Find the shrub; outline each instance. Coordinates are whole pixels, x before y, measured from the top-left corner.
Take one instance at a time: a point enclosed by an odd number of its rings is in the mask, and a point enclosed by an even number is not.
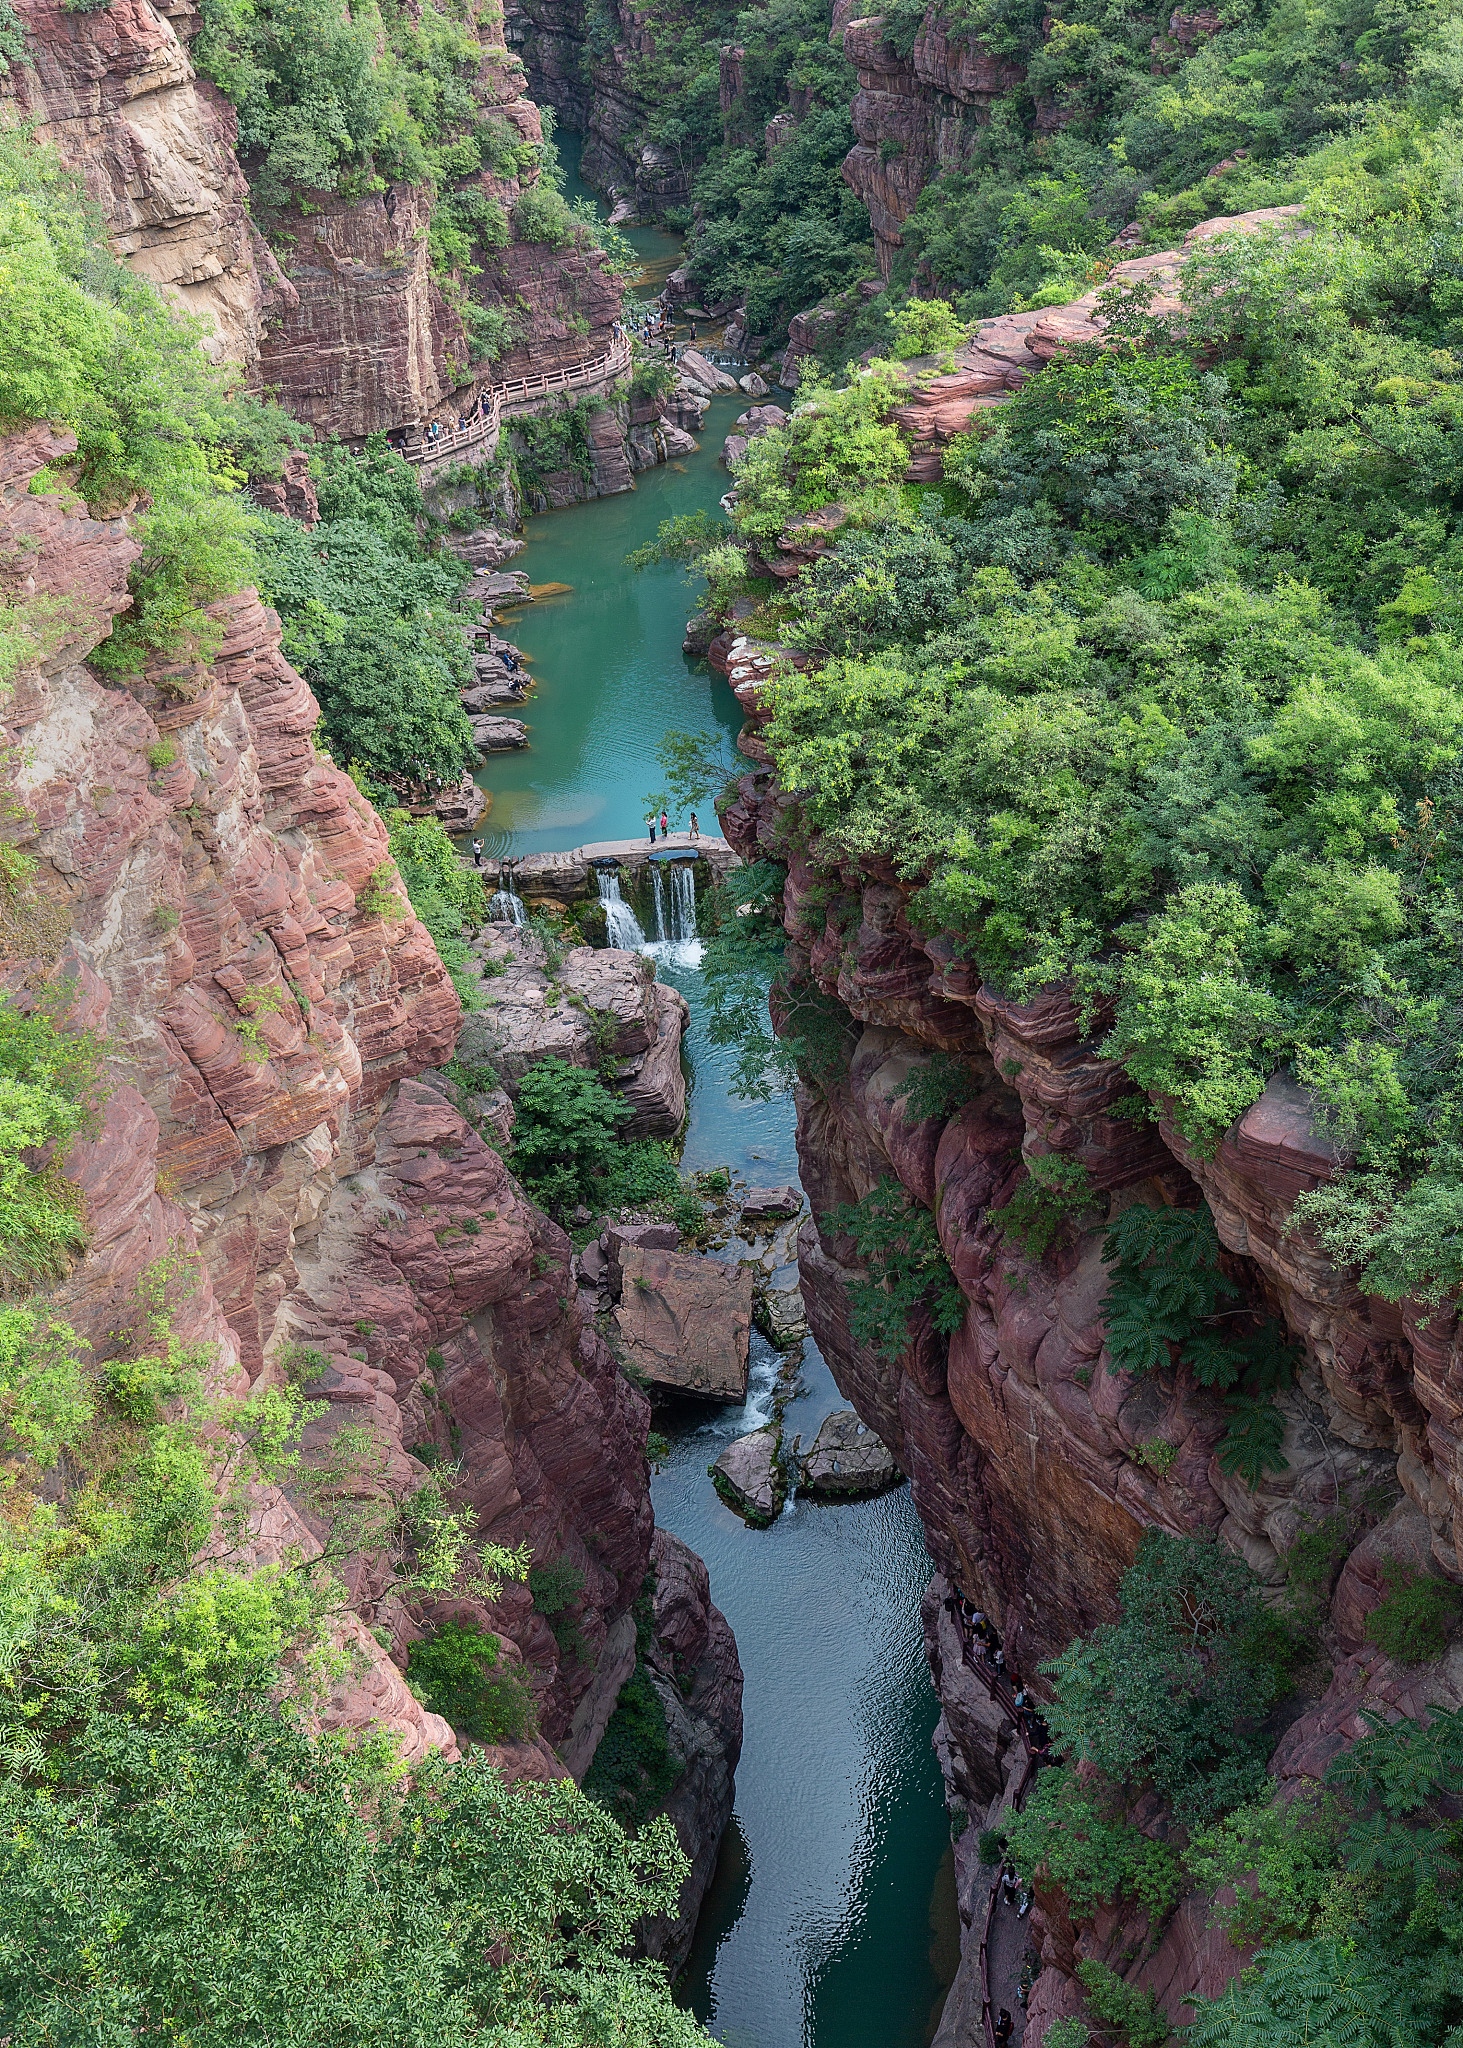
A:
[[[561,194],[550,186],[538,183],[520,194],[514,205],[513,224],[518,239],[524,242],[546,244],[556,249],[566,247],[575,235],[575,218]]]
[[[562,1208],[592,1197],[592,1177],[611,1168],[619,1141],[617,1133],[633,1112],[610,1094],[595,1075],[552,1056],[536,1062],[519,1083],[512,1158],[513,1168],[534,1198],[551,1207]]]
[[[1026,1877],[1041,1876],[1061,1889],[1074,1915],[1089,1917],[1102,1905],[1124,1901],[1146,1913],[1156,1928],[1183,1893],[1182,1876],[1172,1848],[1143,1836],[1123,1814],[1120,1800],[1053,1770],[1041,1772],[1022,1810],[1003,1817],[1006,1853]]]
[[[1038,1261],[1045,1255],[1065,1221],[1091,1208],[1094,1198],[1089,1171],[1078,1161],[1060,1153],[1033,1156],[1025,1161],[1025,1174],[1003,1206],[989,1212],[991,1222],[1002,1239],[1011,1241],[1026,1259]]]
[[[1407,1664],[1427,1663],[1441,1656],[1463,1613],[1463,1596],[1457,1587],[1437,1577],[1413,1571],[1392,1559],[1381,1567],[1387,1594],[1366,1616],[1364,1634],[1392,1659]]]
[[[1213,1541],[1169,1538],[1149,1529],[1120,1588],[1121,1619],[1099,1627],[1044,1668],[1053,1673],[1056,1696],[1047,1714],[1058,1739],[1074,1756],[1089,1759],[1119,1787],[1152,1781],[1184,1820],[1203,1821],[1252,1796],[1263,1778],[1264,1745],[1255,1730],[1280,1688],[1280,1673],[1269,1657],[1253,1575],[1242,1561]]]
[[[1312,1785],[1284,1806],[1272,1802],[1242,1806],[1215,1825],[1195,1832],[1183,1858],[1194,1884],[1213,1895],[1210,1919],[1223,1927],[1235,1947],[1306,1933],[1336,1886],[1343,1816],[1336,1800]],[[1233,1891],[1232,1901],[1222,1903],[1218,1895],[1227,1888]]]
[[[686,1766],[671,1750],[664,1706],[642,1661],[621,1690],[614,1712],[583,1781],[584,1792],[629,1830],[642,1830],[657,1807],[667,1797]]]
[[[500,1664],[500,1639],[474,1624],[443,1623],[408,1649],[408,1678],[423,1703],[444,1717],[458,1733],[489,1745],[518,1741],[531,1729],[534,1717],[532,1696],[516,1668]]]
[[[1091,1957],[1078,1962],[1077,1973],[1094,2012],[1101,2021],[1114,2028],[1130,2048],[1162,2048],[1173,2032],[1166,2014],[1159,2007],[1153,1991],[1129,1986],[1107,1966]]]
[[[968,338],[969,328],[958,319],[949,304],[944,299],[912,300],[891,313],[894,342],[892,353],[899,361],[937,354],[950,362],[950,352]]]
[[[851,1236],[857,1252],[868,1268],[870,1279],[849,1284],[850,1329],[857,1343],[871,1345],[887,1359],[897,1359],[909,1341],[911,1315],[924,1308],[937,1332],[948,1336],[964,1321],[966,1302],[945,1258],[932,1216],[895,1180],[887,1176],[856,1204],[837,1206],[822,1220],[827,1231]]]
[[[91,1032],[64,1028],[70,984],[53,984],[26,999],[27,1008],[13,995],[0,1000],[0,1295],[23,1293],[61,1276],[71,1252],[85,1240],[79,1190],[62,1176],[70,1141],[92,1128],[101,1090],[101,1045]]]

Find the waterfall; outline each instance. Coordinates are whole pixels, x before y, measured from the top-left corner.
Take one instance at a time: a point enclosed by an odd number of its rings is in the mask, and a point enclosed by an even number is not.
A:
[[[694,865],[690,862],[663,863],[652,861],[650,865],[653,895],[652,930],[646,950],[654,957],[665,959],[671,966],[699,968],[703,950],[697,934]]]
[[[527,921],[526,907],[522,899],[508,888],[501,888],[492,895],[487,913],[490,921],[509,922],[516,926],[525,926]]]
[[[646,947],[646,937],[631,907],[624,903],[621,894],[618,871],[601,867],[598,871],[599,900],[606,908],[606,935],[608,945],[613,948],[640,951]]]

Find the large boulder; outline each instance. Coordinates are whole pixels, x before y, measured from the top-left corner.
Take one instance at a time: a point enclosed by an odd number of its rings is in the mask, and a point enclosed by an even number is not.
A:
[[[546,1055],[582,1067],[595,1070],[610,1055],[609,1084],[635,1112],[622,1133],[631,1137],[671,1137],[686,1118],[686,1088],[678,1050],[689,1009],[678,991],[655,980],[653,963],[638,953],[615,949],[571,948],[565,952],[555,977],[549,974],[542,940],[530,929],[504,924],[487,927],[473,945],[486,971],[482,998],[486,1006],[463,1017],[457,1048],[460,1060],[493,1066],[514,1099],[524,1073]]]
[[[743,1402],[747,1393],[752,1302],[752,1275],[718,1260],[623,1243],[617,1254],[623,1283],[615,1317],[631,1366],[653,1386],[724,1402]]]
[[[833,1412],[821,1425],[810,1451],[800,1459],[801,1491],[820,1498],[864,1499],[885,1491],[901,1482],[902,1476],[893,1457],[880,1438],[863,1423],[851,1409]]]
[[[527,728],[521,721],[488,713],[476,713],[469,716],[474,744],[481,753],[513,750],[527,747],[529,743]]]
[[[735,392],[738,388],[735,380],[714,365],[698,350],[688,347],[682,351],[679,362],[682,377],[708,393]]]
[[[781,1512],[787,1490],[779,1458],[780,1426],[773,1424],[731,1442],[708,1470],[720,1497],[754,1527],[769,1527]]]

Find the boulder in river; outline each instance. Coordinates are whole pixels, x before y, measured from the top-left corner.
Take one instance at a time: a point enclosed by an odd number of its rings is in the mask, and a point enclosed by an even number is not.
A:
[[[780,1426],[773,1424],[733,1441],[708,1469],[719,1496],[754,1527],[768,1527],[775,1521],[784,1504],[786,1489],[780,1459]]]
[[[740,1212],[740,1225],[755,1231],[765,1230],[772,1223],[799,1215],[802,1208],[803,1197],[796,1186],[789,1184],[783,1187],[750,1189],[742,1201]]]
[[[770,1341],[781,1350],[786,1350],[801,1342],[810,1333],[806,1313],[799,1286],[794,1284],[784,1287],[767,1287],[756,1298],[754,1316],[757,1326]]]
[[[770,388],[766,381],[754,370],[737,380],[743,392],[754,399],[759,399],[767,396]]]
[[[682,351],[679,361],[680,372],[694,384],[712,393],[736,391],[738,387],[734,379],[713,364],[698,350],[688,347]]]
[[[800,1491],[818,1497],[840,1499],[863,1499],[879,1494],[900,1483],[903,1476],[883,1441],[850,1409],[829,1414],[820,1427],[810,1451],[800,1457]]]
[[[623,1243],[617,1255],[622,1281],[615,1317],[631,1366],[656,1387],[725,1402],[745,1401],[748,1381],[752,1298],[752,1275],[718,1260]]]
[[[469,716],[474,744],[482,753],[512,750],[527,747],[529,743],[527,727],[519,720],[487,713],[476,713]]]

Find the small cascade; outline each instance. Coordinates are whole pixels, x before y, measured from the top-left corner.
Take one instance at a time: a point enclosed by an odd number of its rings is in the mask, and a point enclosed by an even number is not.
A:
[[[598,870],[598,890],[600,902],[606,907],[606,941],[611,948],[641,951],[646,947],[646,937],[632,908],[623,902],[617,870],[602,868]]]
[[[522,899],[508,888],[501,888],[494,893],[489,902],[488,915],[490,921],[509,922],[518,927],[526,926],[527,920],[526,907]]]
[[[703,949],[697,933],[694,869],[691,862],[653,862],[651,866],[652,896],[652,928],[646,950],[674,966],[694,968],[700,965]]]
[[[512,888],[510,868],[516,863],[499,858],[498,890],[491,897],[488,911],[489,921],[510,922],[520,928],[527,924],[527,911],[523,901]]]

